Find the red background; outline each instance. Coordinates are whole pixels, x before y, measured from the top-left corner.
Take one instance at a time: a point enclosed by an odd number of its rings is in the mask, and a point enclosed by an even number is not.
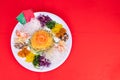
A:
[[[118,0],[66,0],[4,0],[0,2],[0,80],[120,80],[120,1]],[[72,33],[73,40],[73,44],[70,56],[69,57],[63,65],[56,69],[52,71],[43,73],[38,73],[30,71],[24,68],[20,65],[18,63],[15,59],[12,53],[10,46],[10,39],[12,31],[17,22],[15,18],[21,11],[26,9],[31,9],[36,12],[37,11],[46,11],[54,13],[64,19],[67,23]]]

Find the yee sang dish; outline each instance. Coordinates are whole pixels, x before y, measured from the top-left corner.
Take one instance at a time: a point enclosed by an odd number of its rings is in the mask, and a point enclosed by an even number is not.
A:
[[[32,63],[33,66],[38,69],[41,69],[42,66],[42,70],[44,67],[48,68],[53,64],[60,60],[67,50],[66,43],[69,38],[67,31],[62,24],[58,23],[50,18],[49,15],[45,15],[41,14],[37,17],[35,17],[33,13],[31,11],[27,11],[31,13],[30,14],[25,11],[24,10],[24,12],[19,15],[18,14],[17,20],[23,25],[21,25],[19,30],[18,28],[15,32],[14,43],[14,47],[19,50],[18,51],[17,55],[21,58],[24,58],[26,63],[27,64]],[[32,15],[32,17],[28,17],[31,15]],[[24,21],[21,20],[23,19]],[[24,13],[25,12],[25,15]]]

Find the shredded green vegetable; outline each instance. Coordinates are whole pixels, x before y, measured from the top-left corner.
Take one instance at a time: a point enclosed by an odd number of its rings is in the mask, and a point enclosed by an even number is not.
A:
[[[50,21],[46,23],[47,27],[51,29],[55,27],[55,23],[57,22],[54,21]]]

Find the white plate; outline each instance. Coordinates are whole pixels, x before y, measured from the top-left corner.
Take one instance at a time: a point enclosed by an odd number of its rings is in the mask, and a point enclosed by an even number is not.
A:
[[[70,53],[72,46],[72,38],[71,33],[68,26],[63,19],[62,19],[56,15],[48,12],[38,12],[34,13],[36,18],[38,16],[41,14],[47,15],[51,18],[58,23],[62,24],[63,26],[67,31],[69,38],[66,43],[67,49],[67,50],[64,54],[60,60],[55,63],[50,65],[51,66],[43,69],[37,69],[31,64],[33,63],[29,63],[25,62],[25,59],[20,57],[17,55],[18,51],[19,50],[15,48],[14,45],[14,41],[15,35],[16,37],[15,31],[20,29],[22,25],[19,23],[18,22],[14,29],[11,36],[11,47],[13,54],[15,58],[18,62],[18,63],[24,67],[25,68],[32,71],[39,72],[45,72],[50,71],[58,67],[63,64],[68,57]]]

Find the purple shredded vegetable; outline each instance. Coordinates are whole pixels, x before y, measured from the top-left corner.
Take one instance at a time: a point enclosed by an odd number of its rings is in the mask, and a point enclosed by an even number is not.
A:
[[[53,20],[47,15],[47,16],[39,14],[41,15],[38,16],[38,20],[40,21],[42,27],[46,25],[47,21],[48,22]]]

